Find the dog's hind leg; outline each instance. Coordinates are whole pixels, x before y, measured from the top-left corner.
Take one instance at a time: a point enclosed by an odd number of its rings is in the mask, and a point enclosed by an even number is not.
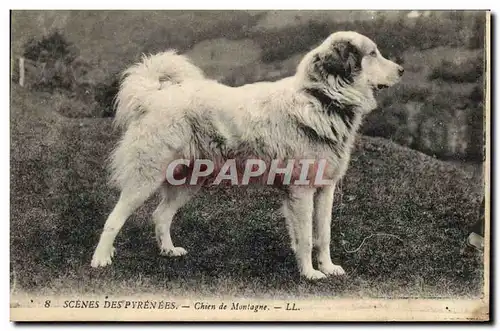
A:
[[[187,254],[187,251],[182,247],[175,247],[171,238],[170,230],[173,219],[177,211],[183,206],[196,194],[199,189],[199,186],[173,186],[165,184],[161,187],[161,192],[164,197],[153,214],[153,218],[155,225],[155,232],[161,255],[170,256],[181,256]]]
[[[94,252],[91,264],[92,267],[101,267],[111,264],[111,260],[114,254],[114,249],[113,245],[115,238],[129,216],[140,206],[141,206],[156,189],[157,188],[142,186],[142,188],[132,187],[131,185],[127,185],[122,191],[119,199],[113,210],[108,217],[105,223],[104,228],[101,234],[99,242]]]
[[[327,275],[344,275],[345,272],[341,266],[332,263],[330,253],[331,229],[332,207],[333,205],[335,185],[331,185],[319,188],[314,199],[314,209],[313,222],[314,234],[313,232],[314,243],[317,253],[318,269]]]
[[[306,278],[311,280],[325,278],[325,274],[320,271],[313,268],[312,259],[312,225],[314,196],[315,188],[303,187],[290,187],[289,195],[285,201],[286,208],[288,209],[287,216],[289,224],[293,226],[296,244],[296,249],[295,254],[300,274]]]

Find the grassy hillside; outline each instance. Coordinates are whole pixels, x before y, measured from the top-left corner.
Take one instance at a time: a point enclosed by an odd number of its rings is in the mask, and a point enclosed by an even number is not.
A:
[[[116,241],[117,256],[110,268],[95,270],[90,268],[90,259],[106,217],[115,203],[118,193],[106,185],[105,159],[119,136],[111,128],[109,119],[69,119],[55,113],[60,100],[52,94],[31,92],[14,86],[12,92],[11,123],[11,275],[14,293],[23,291],[48,293],[89,292],[104,294],[150,292],[188,295],[195,292],[199,295],[273,296],[284,297],[291,295],[396,297],[401,296],[480,296],[482,287],[482,263],[475,257],[461,254],[470,225],[477,221],[482,187],[458,166],[443,162],[380,138],[359,137],[348,173],[337,193],[332,215],[335,222],[332,246],[334,261],[341,263],[348,274],[347,278],[311,283],[298,279],[294,258],[290,252],[283,218],[278,212],[280,193],[271,189],[245,188],[211,188],[203,191],[180,212],[173,225],[173,241],[190,252],[185,258],[171,259],[159,257],[149,219],[157,199],[150,200],[125,226]],[[346,250],[354,250],[366,236],[381,232],[400,237],[372,237],[355,253],[346,253],[340,244],[343,239]]]

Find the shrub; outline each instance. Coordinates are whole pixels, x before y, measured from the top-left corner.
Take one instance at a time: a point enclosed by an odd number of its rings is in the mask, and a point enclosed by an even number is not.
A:
[[[98,109],[96,111],[99,115],[99,117],[114,117],[115,111],[114,104],[115,98],[119,90],[120,81],[117,76],[113,75],[113,76],[106,81],[107,82],[97,84],[94,89],[95,89],[94,94]]]
[[[469,94],[469,99],[472,103],[473,104],[484,103],[484,91],[483,84],[477,84],[473,89],[470,95]]]
[[[32,38],[25,44],[23,55],[24,57],[33,61],[48,62],[55,59],[63,59],[67,63],[71,63],[76,57],[75,49],[71,47],[73,45],[68,42],[60,32],[56,31],[50,35],[46,36],[39,40]]]
[[[71,90],[79,83],[78,80],[84,76],[86,64],[80,60],[77,61],[77,49],[69,42],[68,42],[60,32],[57,31],[47,36],[44,36],[41,40],[31,39],[24,45],[23,57],[29,60],[34,73],[27,77],[27,85],[33,87],[34,89],[52,92],[56,89]]]
[[[478,81],[483,75],[484,70],[484,66],[480,58],[478,57],[462,64],[456,64],[447,60],[443,60],[440,65],[432,71],[429,77],[430,80],[434,80],[439,79],[443,81],[449,82],[464,83],[469,83]]]
[[[485,15],[482,11],[481,13],[475,14],[474,20],[474,24],[472,30],[472,36],[469,41],[469,45],[468,45],[470,49],[479,49],[484,48],[485,41],[486,23],[486,19]]]
[[[482,84],[477,84],[469,96],[469,105],[468,103],[469,110],[467,120],[469,127],[469,133],[470,141],[468,145],[467,154],[469,158],[475,161],[484,161],[485,151],[485,111],[484,107],[485,103],[484,94],[484,89],[482,88]]]
[[[407,115],[405,111],[405,105],[402,103],[395,103],[392,105],[387,107],[379,108],[369,114],[364,122],[362,129],[362,133],[366,135],[387,138],[402,143],[406,140],[405,135],[408,136],[407,132]]]
[[[479,81],[469,93],[461,94],[452,89],[433,91],[429,86],[410,86],[402,84],[397,85],[390,90],[380,94],[379,108],[368,115],[362,128],[362,133],[367,135],[388,138],[398,143],[436,157],[445,159],[450,158],[471,161],[482,161],[484,157],[484,97],[483,82]]]

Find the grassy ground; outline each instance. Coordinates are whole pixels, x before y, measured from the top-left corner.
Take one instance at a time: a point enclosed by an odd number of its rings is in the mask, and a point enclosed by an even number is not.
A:
[[[12,92],[11,129],[11,265],[12,291],[52,293],[87,293],[132,294],[140,291],[184,295],[194,294],[212,296],[224,295],[285,297],[290,296],[373,296],[377,297],[438,296],[480,296],[482,288],[482,266],[477,256],[465,256],[461,254],[469,228],[478,218],[482,185],[459,166],[442,162],[382,139],[360,137],[349,170],[337,193],[333,213],[333,260],[345,267],[348,277],[311,283],[298,278],[295,262],[290,250],[282,216],[278,212],[280,193],[271,189],[245,188],[213,188],[203,191],[178,214],[173,226],[173,241],[189,250],[188,256],[174,259],[159,257],[149,218],[157,198],[150,201],[130,219],[116,240],[117,255],[110,267],[98,270],[90,269],[90,259],[106,217],[116,201],[118,193],[106,185],[105,159],[118,137],[106,119],[66,119],[53,111],[60,101],[48,94],[33,94],[15,87]],[[347,250],[354,250],[367,235],[381,232],[400,237],[371,237],[356,253],[346,253],[340,244],[343,239]]]

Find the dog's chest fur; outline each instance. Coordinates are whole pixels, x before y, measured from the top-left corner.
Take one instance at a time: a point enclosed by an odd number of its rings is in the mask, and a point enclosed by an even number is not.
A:
[[[316,152],[319,158],[325,158],[331,166],[329,176],[333,178],[336,177],[342,177],[347,167],[357,132],[362,122],[364,112],[357,106],[340,104],[330,98],[324,93],[318,90],[305,90],[309,95],[313,96],[316,101],[307,116],[298,117],[296,123],[299,134],[307,140],[310,146],[311,150]]]

